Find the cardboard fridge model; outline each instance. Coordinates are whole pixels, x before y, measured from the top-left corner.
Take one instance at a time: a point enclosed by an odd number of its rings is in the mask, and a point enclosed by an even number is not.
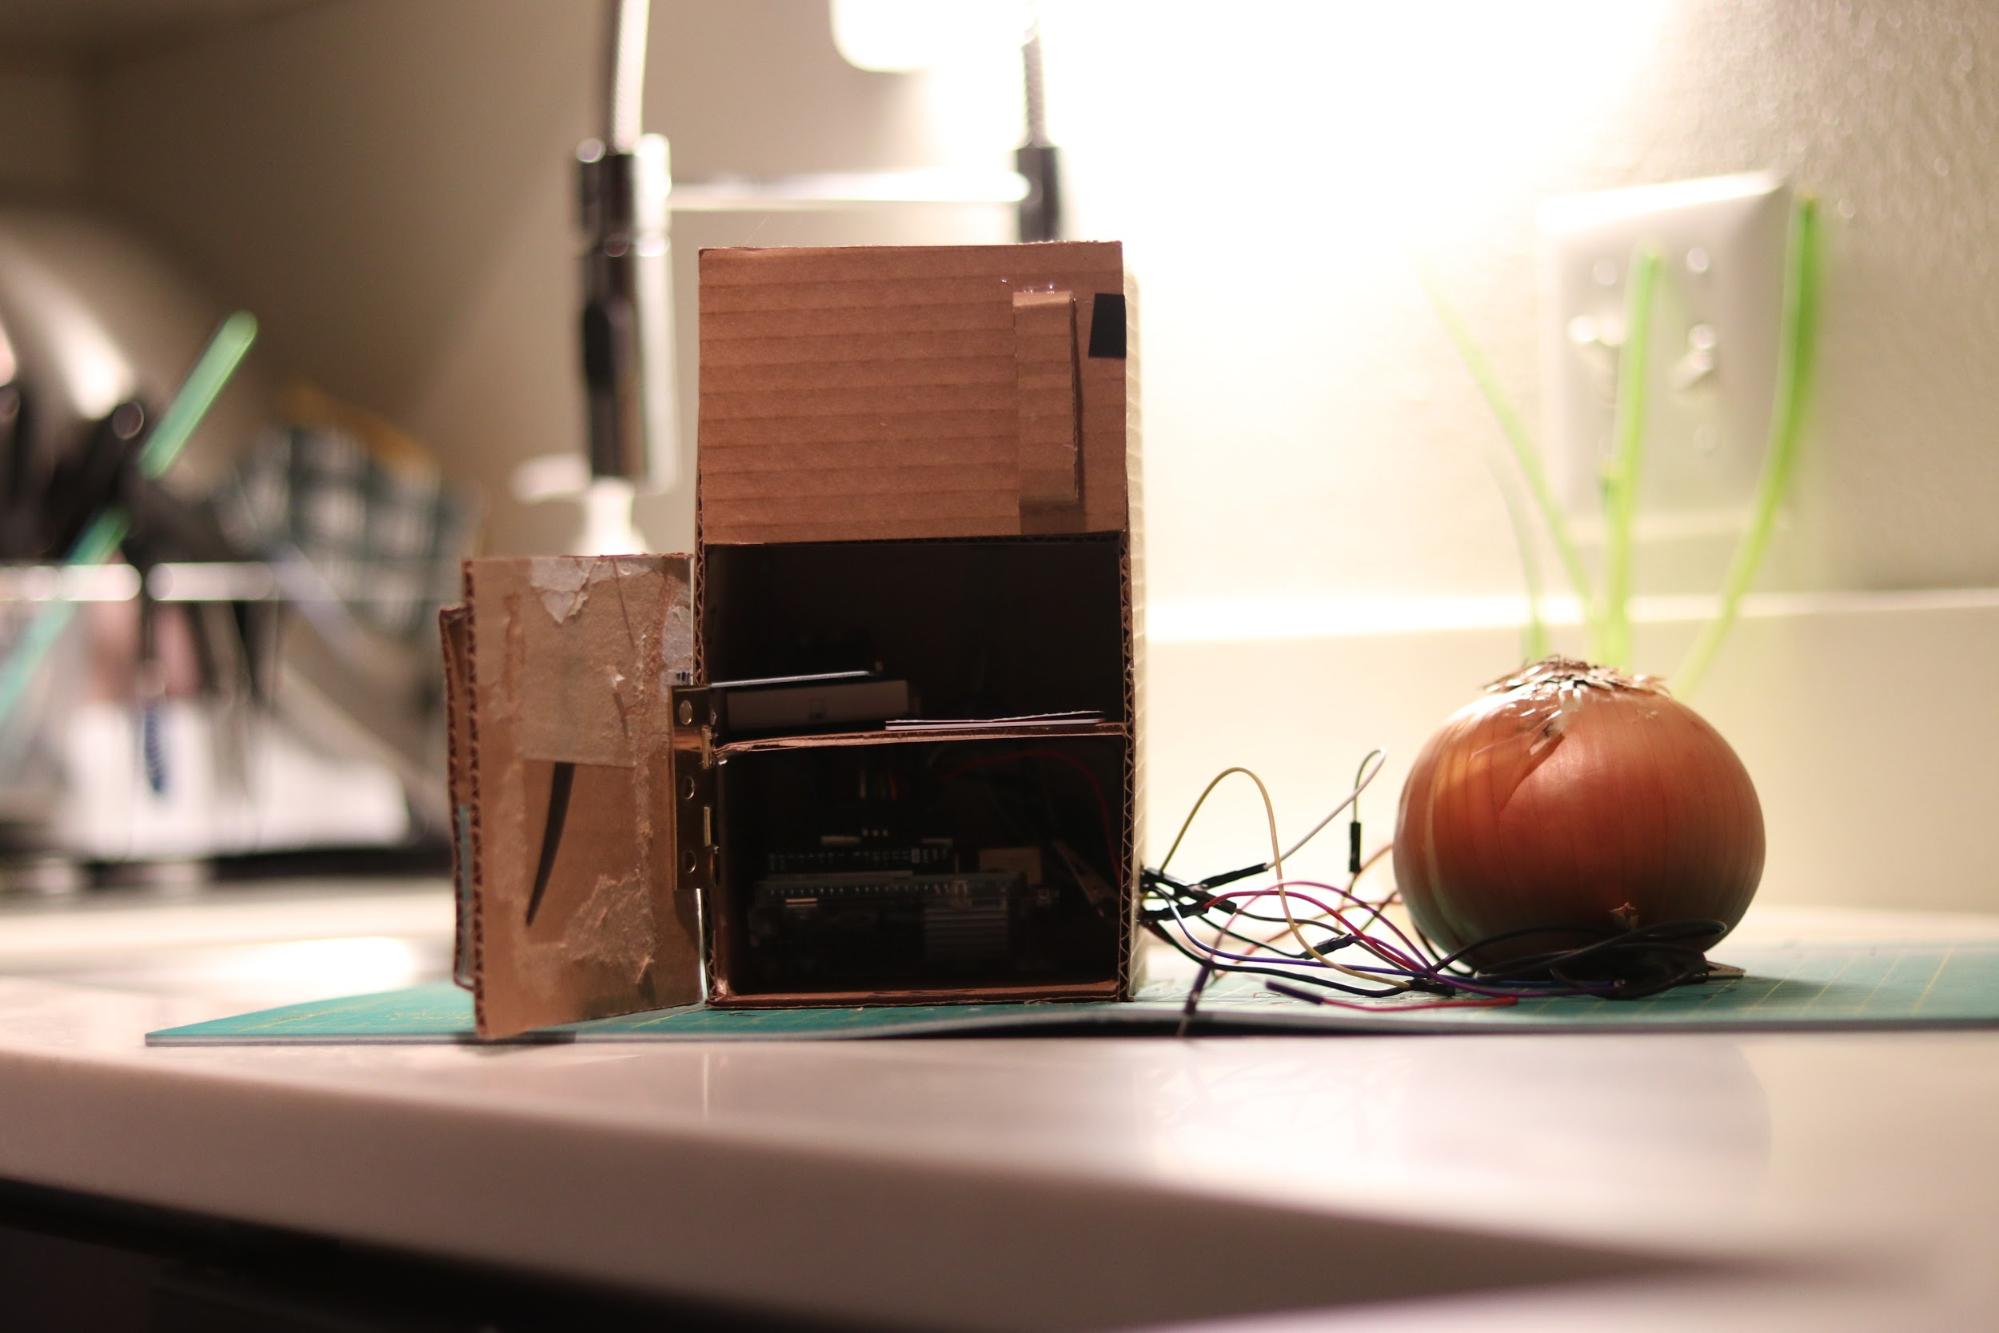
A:
[[[483,1036],[701,1000],[734,1007],[1122,997],[1130,993],[1136,892],[1135,449],[1128,447],[1128,314],[1121,248],[1112,242],[1014,246],[705,251],[700,257],[699,554],[472,560],[465,568],[463,605],[444,612],[460,923],[457,977],[474,991]]]

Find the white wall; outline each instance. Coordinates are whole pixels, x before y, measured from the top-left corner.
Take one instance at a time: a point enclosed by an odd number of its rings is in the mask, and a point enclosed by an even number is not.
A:
[[[1774,552],[1768,586],[1898,588],[1999,583],[1999,530],[1982,512],[1999,485],[1988,362],[1999,335],[1991,163],[1999,159],[1999,10],[1972,0],[1869,9],[1800,0],[1353,4],[1052,1],[1046,5],[1053,127],[1069,153],[1076,232],[1125,238],[1145,287],[1151,570],[1161,598],[1231,597],[1248,582],[1268,593],[1350,596],[1513,592],[1518,566],[1482,453],[1493,429],[1415,283],[1412,255],[1435,266],[1530,414],[1537,404],[1532,212],[1546,194],[1769,166],[1823,196],[1829,226],[1824,368],[1790,536]],[[93,172],[105,194],[265,319],[271,353],[418,427],[458,469],[495,484],[511,461],[576,439],[570,148],[593,127],[599,5],[540,0],[335,0],[111,59],[91,80]],[[659,1],[654,22],[647,122],[670,132],[680,175],[1000,161],[1020,131],[1009,52],[932,77],[862,74],[837,58],[821,0]],[[736,240],[977,239],[1007,233],[1002,211],[680,220],[680,276],[690,283],[693,248]],[[1641,589],[1710,588],[1727,546],[1712,542],[1640,562]],[[496,530],[508,547],[559,541],[562,524],[500,508]],[[680,539],[685,521],[653,513],[656,540]]]
[[[1496,430],[1421,293],[1416,263],[1432,265],[1533,422],[1538,364],[1534,208],[1546,195],[1770,167],[1822,198],[1827,229],[1821,369],[1794,500],[1760,586],[1798,591],[1968,589],[1956,597],[1771,603],[1738,630],[1698,703],[1742,752],[1762,791],[1771,837],[1765,900],[1999,909],[1999,850],[1969,833],[1999,801],[1999,709],[1983,697],[1999,645],[1999,554],[1999,274],[1999,8],[1969,0],[1874,6],[1781,0],[1303,5],[1246,0],[1238,4],[1086,3],[1049,6],[1051,117],[1071,156],[1080,230],[1125,237],[1144,289],[1144,389],[1152,695],[1149,812],[1156,855],[1207,777],[1228,763],[1254,764],[1272,781],[1286,829],[1301,830],[1348,784],[1360,753],[1380,743],[1394,756],[1369,804],[1371,838],[1387,835],[1406,762],[1444,714],[1516,660],[1517,641],[1491,603],[1518,592],[1519,561],[1486,461]],[[1638,557],[1642,593],[1707,593],[1717,586],[1731,539],[1647,543]],[[1189,840],[1190,867],[1240,864],[1262,845],[1260,814],[1248,789],[1226,795]],[[1638,665],[1669,671],[1693,633],[1685,606],[1654,603],[1639,632]],[[1335,842],[1317,866],[1336,870],[1345,850]]]
[[[1073,149],[1080,228],[1126,238],[1147,289],[1146,398],[1156,585],[1162,597],[1229,597],[1245,584],[1319,595],[1509,592],[1518,586],[1510,535],[1480,452],[1495,430],[1421,295],[1411,257],[1432,263],[1533,420],[1537,363],[1533,211],[1546,195],[1770,167],[1822,197],[1827,225],[1823,366],[1790,534],[1774,553],[1768,586],[1897,588],[1999,583],[1999,529],[1986,512],[1999,490],[1999,384],[1991,370],[1999,336],[1999,8],[1976,0],[1874,6],[1801,0],[1659,0],[1305,5],[1248,0],[1236,4],[1094,3],[1050,6],[1055,132]],[[1641,561],[1641,589],[1711,590],[1723,548]]]
[[[1411,256],[1433,264],[1532,418],[1537,400],[1532,211],[1546,194],[1770,167],[1823,197],[1828,227],[1822,371],[1790,525],[1774,547],[1764,586],[1809,592],[1998,586],[1999,283],[1993,274],[1999,123],[1999,8],[1972,0],[1871,7],[1828,0],[1551,0],[1547,3],[1047,0],[1051,114],[1068,156],[1076,233],[1124,238],[1141,279],[1149,590],[1155,621],[1152,824],[1175,818],[1207,772],[1236,759],[1269,766],[1293,825],[1378,741],[1407,757],[1443,710],[1514,659],[1505,631],[1382,632],[1395,619],[1465,624],[1464,599],[1515,593],[1518,562],[1484,459],[1493,428],[1416,285]],[[573,513],[514,505],[500,492],[515,461],[578,441],[569,150],[592,127],[598,6],[535,0],[330,0],[112,59],[89,82],[92,180],[226,297],[264,316],[267,356],[403,421],[494,494],[494,547],[548,550],[571,535]],[[1773,820],[1768,896],[1783,901],[1872,901],[1893,868],[1900,902],[1999,907],[1999,857],[1964,836],[1963,823],[1999,800],[1991,707],[1908,684],[1936,660],[1956,692],[1991,660],[1994,612],[1971,593],[1958,611],[1814,609],[1756,620],[1730,647],[1704,705],[1749,757]],[[863,75],[837,60],[819,0],[656,3],[647,123],[671,134],[679,174],[1004,161],[1020,129],[1008,53],[926,77]],[[683,294],[700,244],[976,240],[1007,235],[1003,212],[683,219],[676,234]],[[1709,540],[1641,550],[1640,590],[1676,594],[1713,588],[1727,543]],[[1255,828],[1248,810],[1227,809],[1191,849],[1229,855]],[[1667,666],[1688,628],[1668,616],[1641,638],[1641,666]],[[663,500],[643,513],[656,544],[689,540],[685,507]],[[1872,822],[1886,788],[1893,822]]]

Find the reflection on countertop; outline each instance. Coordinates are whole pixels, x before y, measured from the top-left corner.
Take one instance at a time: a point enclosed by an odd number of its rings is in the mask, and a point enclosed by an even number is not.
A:
[[[54,899],[0,899],[0,975],[42,978],[99,989],[201,999],[228,1008],[252,1008],[411,985],[450,976],[454,904],[447,881],[430,877],[386,879],[306,879],[167,890],[129,888]]]

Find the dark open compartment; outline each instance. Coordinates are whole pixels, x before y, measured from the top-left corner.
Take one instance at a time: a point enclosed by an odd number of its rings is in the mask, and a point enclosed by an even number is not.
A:
[[[703,632],[706,678],[717,681],[865,669],[910,682],[924,718],[981,718],[1092,709],[1113,723],[1125,719],[1123,546],[1120,533],[1087,536],[709,546],[704,552]]]
[[[1033,735],[1005,739],[851,737],[724,749],[719,767],[720,873],[710,910],[712,991],[717,1002],[743,1004],[1114,995],[1118,985],[1128,837],[1123,792],[1128,740],[1119,728],[1103,726],[1095,734]]]

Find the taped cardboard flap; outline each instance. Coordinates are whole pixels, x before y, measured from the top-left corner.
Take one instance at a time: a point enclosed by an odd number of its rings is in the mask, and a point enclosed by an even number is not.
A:
[[[701,253],[699,479],[704,544],[1120,531],[1127,525],[1124,277],[1121,245],[1105,241],[1008,246],[705,250]]]
[[[451,694],[454,805],[462,811],[457,878],[472,907],[461,936],[481,1035],[506,1035],[537,1027],[691,1002],[701,994],[699,939],[694,902],[675,891],[670,786],[669,690],[692,678],[693,622],[690,556],[481,559],[465,565],[465,605],[443,620]]]
[[[1076,306],[1073,292],[1017,292],[1012,296],[1015,336],[1017,433],[1019,449],[1020,498],[1023,509],[1075,507],[1081,504],[1081,433]]]

